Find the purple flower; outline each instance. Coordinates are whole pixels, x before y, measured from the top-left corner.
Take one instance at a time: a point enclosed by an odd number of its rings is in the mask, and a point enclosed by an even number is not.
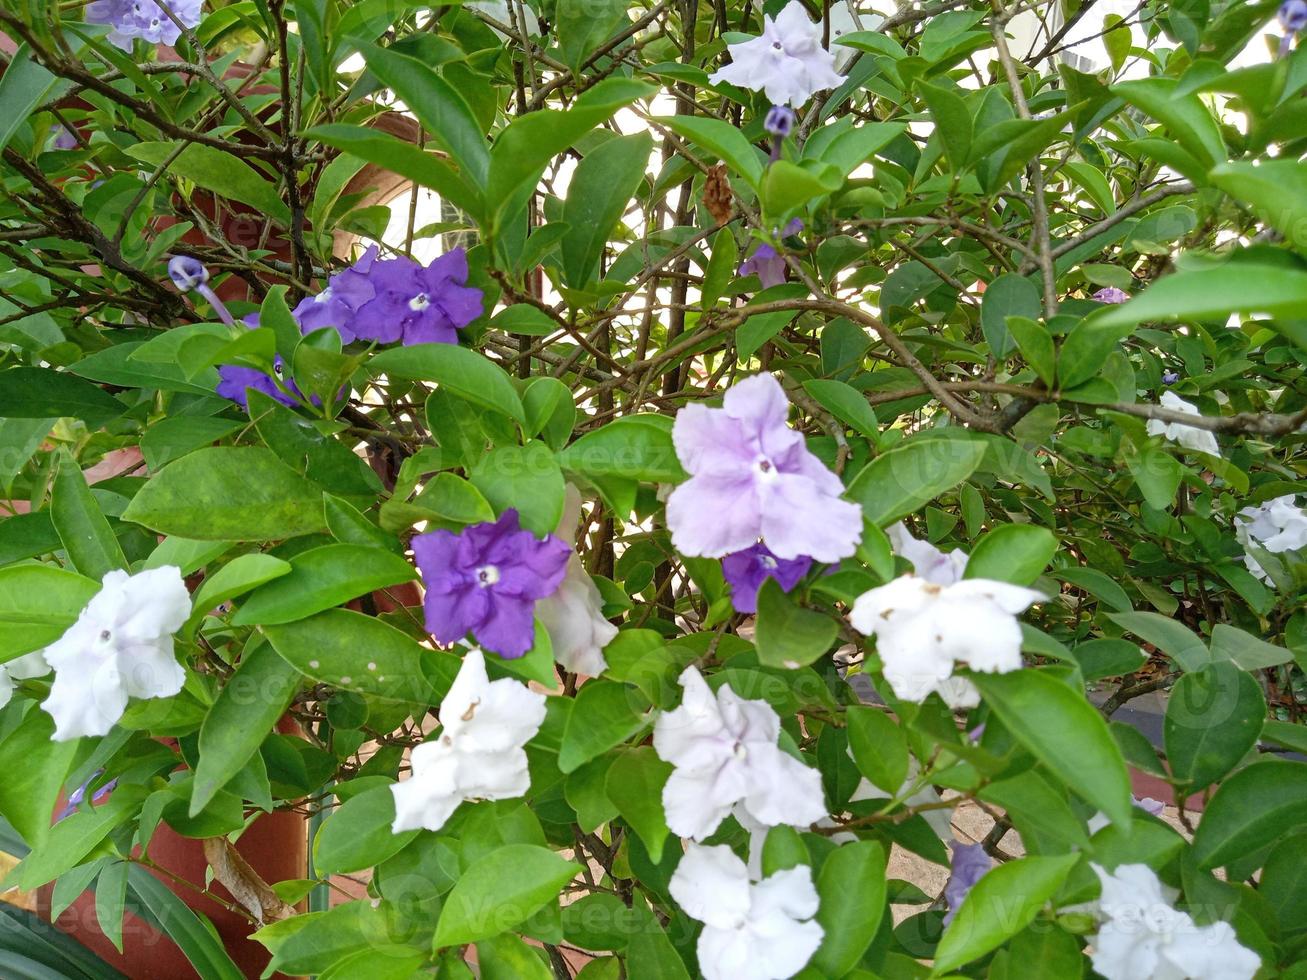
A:
[[[784,258],[770,245],[764,243],[759,245],[752,255],[741,263],[737,273],[742,276],[756,274],[765,289],[785,282],[787,275],[787,264]]]
[[[972,887],[992,868],[993,862],[981,843],[965,844],[952,840],[949,845],[952,852],[950,874],[944,893],[949,908],[942,922],[947,927],[955,916],[963,900]]]
[[[1164,384],[1169,385],[1176,383],[1180,378],[1179,373],[1174,371],[1167,371],[1163,373],[1161,380]]]
[[[1121,304],[1127,302],[1130,298],[1128,293],[1116,287],[1108,286],[1100,289],[1092,294],[1092,298],[1100,302],[1107,304]]]
[[[376,296],[376,290],[368,277],[375,263],[378,251],[375,245],[369,248],[352,266],[332,276],[323,290],[313,296],[306,296],[292,311],[304,334],[332,326],[340,333],[343,345],[358,339],[354,324],[356,312]]]
[[[218,369],[220,381],[216,388],[216,394],[230,399],[248,410],[247,389],[254,389],[264,393],[286,406],[295,406],[298,402],[279,386],[273,377],[255,368],[233,365],[220,365]],[[283,368],[282,358],[278,355],[274,363],[275,369],[279,375]],[[298,391],[292,382],[290,388]]]
[[[1279,48],[1279,56],[1284,57],[1288,52],[1294,35],[1307,28],[1307,0],[1284,0],[1277,12],[1277,18],[1285,33]]]
[[[75,134],[64,125],[60,124],[53,127],[52,148],[58,150],[72,150],[78,148],[79,144],[78,140]]]
[[[765,545],[758,543],[747,549],[727,555],[722,559],[722,570],[725,578],[732,588],[731,599],[734,607],[738,613],[755,613],[757,609],[757,595],[766,578],[774,578],[782,589],[788,593],[802,578],[812,566],[812,558],[802,555],[793,559],[778,559]]]
[[[53,819],[56,823],[75,813],[84,800],[91,783],[105,771],[98,768],[92,775],[69,795],[64,805]],[[108,781],[93,794],[91,803],[96,806],[102,804],[109,796],[116,785],[117,777]]]
[[[152,44],[174,45],[182,32],[158,0],[95,0],[87,6],[86,19],[88,23],[112,25],[113,29],[108,36],[109,41],[125,51],[130,51],[134,38],[141,38]],[[194,28],[201,20],[202,0],[163,0],[176,19],[189,28]]]
[[[665,507],[674,545],[686,556],[720,557],[753,547],[760,539],[777,558],[792,560],[806,555],[826,564],[853,554],[862,534],[862,508],[841,498],[843,483],[807,449],[803,436],[786,425],[789,404],[779,383],[767,373],[742,380],[726,392],[721,409],[690,403],[678,412],[672,432],[678,459],[691,477],[672,491]]]
[[[764,128],[767,133],[783,138],[790,134],[797,118],[795,111],[787,106],[772,106],[764,119]]]
[[[522,656],[533,646],[535,601],[552,595],[563,581],[571,548],[553,533],[541,539],[520,528],[517,510],[509,508],[494,523],[484,522],[468,527],[458,534],[443,529],[418,535],[412,539],[413,552],[426,589],[424,604],[427,630],[442,644],[452,643],[471,633],[482,646],[510,659]]]
[[[457,330],[476,319],[484,311],[482,290],[465,286],[468,270],[465,250],[460,248],[445,254],[426,267],[404,257],[372,263],[366,276],[376,295],[357,309],[352,327],[355,337],[383,342],[401,340],[405,345],[423,343],[457,343]]]

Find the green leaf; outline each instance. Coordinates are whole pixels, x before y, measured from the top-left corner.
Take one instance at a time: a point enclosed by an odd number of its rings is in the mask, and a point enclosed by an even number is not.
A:
[[[822,866],[816,883],[820,904],[816,917],[824,932],[822,943],[810,963],[826,977],[842,977],[859,962],[878,930],[886,909],[886,854],[881,844],[873,841],[858,841],[841,845],[829,854]]]
[[[1153,445],[1136,446],[1130,444],[1122,448],[1127,466],[1146,502],[1157,510],[1168,510],[1174,502],[1177,490],[1184,477],[1185,469],[1183,464],[1163,448]]]
[[[471,481],[495,510],[501,513],[508,508],[517,508],[522,526],[540,536],[552,533],[558,526],[564,509],[566,483],[552,451],[542,442],[535,440],[522,447],[506,446],[495,449],[485,455],[470,472]]]
[[[125,861],[117,861],[109,864],[99,875],[95,889],[95,900],[97,921],[102,932],[113,944],[118,951],[122,952],[123,915],[126,898],[127,879],[130,863]]]
[[[539,953],[517,936],[509,933],[504,933],[489,939],[480,940],[476,944],[480,980],[552,980],[554,975]]]
[[[195,451],[169,464],[140,489],[121,517],[163,533],[201,540],[263,540],[287,538],[324,529],[321,490],[286,465],[271,451],[261,447],[214,447]]]
[[[96,581],[53,566],[30,564],[0,569],[0,663],[40,649],[58,639],[73,624],[81,610],[99,590],[100,586]]]
[[[570,226],[561,239],[560,249],[565,282],[575,288],[584,287],[595,275],[608,241],[645,176],[653,146],[652,136],[646,132],[630,136],[612,138],[588,153],[577,166],[572,178],[561,218]]]
[[[1250,261],[1242,261],[1185,270],[1162,277],[1127,303],[1096,313],[1093,318],[1099,328],[1131,327],[1144,321],[1199,320],[1225,320],[1233,313],[1264,313],[1273,317],[1307,318],[1307,269]]]
[[[1212,628],[1211,655],[1214,661],[1229,660],[1246,672],[1287,663],[1295,658],[1290,650],[1267,642],[1241,629],[1219,622]]]
[[[986,702],[1013,736],[1071,790],[1108,815],[1113,822],[1128,825],[1131,818],[1131,785],[1121,751],[1101,714],[1087,701],[1080,689],[1075,690],[1043,670],[1028,668],[1000,674],[970,673]]]
[[[884,711],[865,705],[850,705],[846,710],[849,744],[859,770],[876,786],[890,794],[897,794],[907,778],[910,760],[906,734]]]
[[[1065,338],[1058,353],[1056,373],[1059,387],[1063,389],[1071,389],[1098,376],[1109,355],[1116,349],[1119,342],[1130,334],[1133,323],[1118,323],[1110,320],[1112,311],[1106,315],[1096,314],[1086,318],[1078,323]],[[1111,310],[1119,310],[1125,307],[1115,307]]]
[[[1036,320],[1020,316],[1009,316],[1006,320],[1006,327],[1022,356],[1049,389],[1054,385],[1056,369],[1056,354],[1054,342],[1047,329]]]
[[[1239,201],[1251,205],[1266,222],[1280,231],[1292,242],[1307,225],[1307,174],[1298,159],[1259,159],[1252,161],[1224,162],[1213,169],[1209,176],[1213,184]]]
[[[247,765],[288,707],[300,681],[299,673],[268,644],[259,641],[243,656],[235,672],[221,688],[200,729],[194,779],[192,783],[189,815],[194,818]]]
[[[1225,779],[1208,802],[1194,838],[1193,853],[1201,868],[1208,869],[1235,862],[1290,832],[1307,825],[1307,764],[1295,761],[1263,760],[1242,769]]]
[[[212,574],[208,575],[194,595],[192,613],[184,631],[189,632],[210,612],[223,603],[290,572],[291,564],[271,555],[260,553],[252,553],[238,556]]]
[[[671,436],[671,428],[667,416],[636,414],[616,419],[582,436],[557,455],[563,469],[588,477],[624,477],[652,483],[682,481],[687,477],[678,460]]]
[[[1029,524],[1004,524],[987,531],[975,545],[965,571],[965,579],[991,579],[1026,586],[1033,584],[1050,562],[1057,549],[1057,539],[1049,529]]]
[[[791,669],[809,665],[828,651],[838,635],[838,623],[829,616],[803,607],[786,595],[774,578],[768,577],[758,592],[756,645],[759,660],[763,665]]]
[[[350,599],[414,579],[418,573],[409,562],[393,553],[376,548],[345,544],[330,544],[298,554],[290,560],[291,572],[259,587],[243,603],[232,620],[233,625],[274,624],[288,623],[338,605]]]
[[[10,56],[5,73],[0,76],[0,105],[6,106],[6,113],[0,119],[0,149],[6,147],[17,132],[27,124],[37,107],[48,101],[58,92],[72,86],[68,80],[54,75],[38,62],[25,42]],[[81,41],[68,37],[79,47]]]
[[[802,209],[816,199],[838,190],[844,181],[831,167],[824,166],[817,172],[807,167],[801,167],[782,159],[771,163],[767,168],[760,194],[766,215],[777,221],[794,212]]]
[[[1211,660],[1210,655],[1204,642],[1183,624],[1154,612],[1109,613],[1107,617],[1124,629],[1165,652],[1185,671],[1198,671]]]
[[[97,385],[69,373],[34,367],[14,367],[0,373],[0,419],[47,419],[69,417],[81,419],[94,429],[123,414],[124,405]]]
[[[1267,859],[1259,880],[1258,893],[1274,911],[1281,928],[1286,932],[1300,932],[1307,927],[1307,835],[1298,834],[1288,838],[1276,846]]]
[[[620,26],[627,23],[627,5],[619,0],[558,0],[556,8],[555,33],[564,63],[577,74],[589,55],[603,44]]]
[[[1151,77],[1118,83],[1110,87],[1111,91],[1160,121],[1179,144],[1191,154],[1209,167],[1226,159],[1225,145],[1218,124],[1212,112],[1197,94],[1177,91],[1178,83],[1174,78]]]
[[[1124,18],[1118,14],[1110,13],[1104,15],[1103,22],[1105,32],[1102,39],[1105,47],[1108,52],[1113,72],[1119,72],[1127,59],[1132,45],[1132,34],[1129,25],[1124,23]]]
[[[396,815],[393,791],[390,784],[373,787],[353,796],[330,814],[318,831],[313,843],[313,868],[319,875],[334,875],[355,872],[376,866],[398,852],[417,836],[420,831],[392,832],[391,826]]]
[[[684,115],[659,118],[660,123],[697,146],[710,152],[727,164],[756,190],[760,189],[763,180],[764,168],[760,153],[749,141],[738,128],[721,120],[697,116]]]
[[[489,174],[490,156],[483,130],[465,100],[453,86],[421,61],[392,49],[362,43],[358,47],[370,70],[398,96],[423,125],[425,132],[447,151],[473,186],[484,187]]]
[[[11,882],[24,890],[31,890],[52,880],[78,864],[98,846],[102,840],[136,814],[146,794],[145,788],[133,785],[117,786],[110,796],[93,809],[76,811],[54,825],[43,843],[31,852],[12,873]]]
[[[764,878],[769,877],[777,872],[812,863],[807,845],[796,828],[784,825],[772,826],[766,833],[762,853],[762,874]]]
[[[965,101],[955,90],[927,83],[920,83],[918,87],[936,125],[936,132],[953,171],[963,171],[970,157],[973,134],[973,119]]]
[[[166,165],[169,173],[193,182],[198,186],[223,198],[249,205],[258,213],[269,216],[284,226],[290,224],[290,213],[275,185],[238,157],[212,146],[165,141],[136,143],[126,148],[127,153],[153,167]],[[184,146],[179,155],[173,156],[179,146]]]
[[[563,773],[570,773],[586,762],[630,738],[647,725],[650,703],[638,689],[631,685],[597,678],[581,686],[568,717],[559,753],[558,766]]]
[[[244,980],[244,974],[232,961],[211,923],[188,907],[185,902],[143,867],[134,864],[128,872],[128,899],[131,910],[148,924],[173,941],[196,970],[197,975],[208,980]]]
[[[862,435],[873,441],[878,438],[878,421],[864,394],[844,382],[836,380],[816,379],[803,382],[805,391],[840,421]]]
[[[20,723],[0,741],[0,763],[7,775],[0,783],[0,814],[22,837],[29,847],[38,848],[44,845],[50,834],[52,814],[79,747],[80,740],[53,741],[54,722],[50,715],[33,704]]]
[[[91,578],[100,579],[108,572],[127,568],[127,560],[118,541],[94,498],[79,466],[66,449],[60,449],[51,496],[50,517],[71,563],[77,571]]]
[[[1026,857],[1001,864],[984,875],[969,892],[936,948],[932,976],[947,974],[997,948],[1031,923],[1045,904],[1056,894],[1072,868],[1080,859],[1079,853],[1052,857]]]
[[[883,528],[908,515],[965,480],[976,470],[985,454],[985,445],[978,441],[918,437],[907,440],[886,454],[877,457],[859,472],[848,488],[847,496],[862,505],[865,519]]]
[[[479,353],[453,344],[432,343],[397,347],[379,353],[369,361],[368,366],[373,373],[406,380],[435,382],[470,402],[499,413],[519,422],[525,422],[525,412],[516,389],[504,370]]]
[[[508,844],[491,851],[467,868],[446,899],[436,926],[434,945],[436,949],[478,941],[498,934],[524,921],[556,898],[563,886],[581,871],[580,866],[564,859],[547,848],[528,844]]]
[[[460,661],[451,654],[424,648],[405,633],[377,619],[352,611],[334,608],[295,623],[262,627],[277,652],[302,674],[332,687],[387,699],[429,704],[438,702],[457,673]],[[433,692],[429,674],[440,682]]]
[[[654,862],[661,863],[664,843],[669,832],[662,800],[662,790],[674,767],[659,758],[653,747],[641,746],[619,753],[606,773],[605,792],[622,817],[637,834]]]
[[[1200,671],[1185,674],[1175,685],[1168,700],[1164,724],[1165,746],[1173,777],[1189,792],[1198,791],[1220,779],[1233,769],[1256,744],[1266,717],[1266,703],[1259,684],[1252,676],[1227,660],[1209,664]]]
[[[1031,321],[1038,319],[1043,311],[1039,287],[1029,277],[1008,273],[998,277],[989,284],[982,297],[981,316],[982,330],[994,356],[1000,359],[1007,357],[1013,348],[1014,340],[1007,325],[1007,317],[1021,317]]]

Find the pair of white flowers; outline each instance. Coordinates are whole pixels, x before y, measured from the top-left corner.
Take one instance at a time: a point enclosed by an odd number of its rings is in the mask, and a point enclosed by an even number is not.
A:
[[[124,714],[129,698],[154,698],[174,696],[182,689],[186,672],[174,656],[172,636],[191,615],[191,599],[178,567],[166,566],[131,575],[118,569],[104,575],[101,589],[80,612],[77,621],[53,644],[0,666],[0,704],[7,703],[13,692],[15,680],[42,676],[54,669],[54,681],[42,708],[55,719],[54,741],[107,734]]]
[[[1244,563],[1249,571],[1263,581],[1270,581],[1267,572],[1248,549],[1251,545],[1273,554],[1295,551],[1307,546],[1307,512],[1296,505],[1296,495],[1290,494],[1275,498],[1260,505],[1241,509],[1235,519],[1236,536],[1245,549]]]

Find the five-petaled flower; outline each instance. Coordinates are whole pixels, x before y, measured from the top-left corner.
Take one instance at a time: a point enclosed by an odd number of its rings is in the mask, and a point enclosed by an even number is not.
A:
[[[819,773],[779,748],[780,719],[765,701],[742,699],[725,683],[714,693],[694,666],[684,669],[678,680],[685,693],[679,708],[659,715],[654,731],[654,748],[660,757],[675,767],[662,792],[668,827],[679,836],[701,841],[712,834],[737,805],[756,823],[766,827],[781,825],[806,827],[828,815]]]
[[[1275,498],[1260,505],[1241,509],[1235,517],[1236,537],[1245,549],[1245,565],[1249,571],[1263,581],[1270,581],[1267,572],[1248,549],[1253,546],[1274,554],[1298,550],[1307,546],[1307,511],[1297,506],[1295,493]]]
[[[534,737],[545,717],[545,698],[511,677],[490,682],[481,650],[469,649],[453,683],[442,701],[438,715],[442,728],[437,736],[413,748],[411,755],[411,774],[408,779],[391,786],[397,812],[391,828],[394,833],[418,829],[439,830],[463,801],[511,799],[525,795],[530,785],[525,744]]]
[[[761,91],[776,105],[802,106],[815,92],[838,86],[844,79],[835,69],[835,56],[822,47],[823,24],[811,21],[801,0],[791,0],[776,17],[764,16],[763,34],[748,41],[727,46],[732,62],[710,76],[711,83],[727,82],[750,90]]]
[[[825,932],[813,918],[820,904],[809,866],[801,865],[777,872],[759,882],[750,882],[746,864],[726,845],[704,846],[690,842],[668,884],[670,895],[687,915],[705,924],[696,946],[700,974],[708,980],[783,980],[801,971],[820,946]]]
[[[860,506],[841,499],[842,481],[807,449],[803,436],[786,425],[789,404],[779,383],[767,373],[742,380],[726,392],[721,409],[691,403],[678,412],[672,432],[678,459],[691,477],[672,491],[665,507],[674,545],[686,556],[720,557],[751,547],[761,539],[777,558],[794,559],[804,555],[828,564],[853,554],[862,535],[862,512]]]
[[[482,646],[509,659],[523,656],[533,645],[536,602],[554,593],[563,581],[571,549],[553,533],[542,539],[520,528],[518,512],[508,508],[496,522],[481,522],[456,533],[443,529],[416,535],[411,546],[426,589],[424,604],[428,631],[442,644],[451,644],[471,633]]]
[[[1170,422],[1159,419],[1149,419],[1146,425],[1146,430],[1149,435],[1159,435],[1188,449],[1214,456],[1221,456],[1219,445],[1213,432],[1179,422]],[[1186,414],[1201,417],[1199,409],[1193,404],[1181,398],[1172,391],[1165,391],[1160,398],[1161,407]]]
[[[108,35],[109,42],[126,51],[130,51],[134,39],[140,38],[152,44],[174,45],[180,36],[181,30],[168,12],[189,29],[195,27],[201,22],[202,0],[125,0],[94,0],[86,8],[87,23],[111,25],[112,29]]]
[[[1022,634],[1016,615],[1045,597],[1036,591],[1007,583],[983,579],[967,579],[945,587],[908,574],[860,595],[849,614],[849,622],[862,633],[877,637],[877,651],[882,660],[885,679],[898,698],[918,703],[935,691],[952,707],[971,707],[978,703],[978,694],[970,681],[952,676],[956,666],[964,665],[975,671],[999,673],[1020,669]]]
[[[1177,891],[1162,884],[1155,872],[1144,864],[1125,864],[1110,872],[1095,864],[1090,864],[1103,886],[1098,908],[1102,923],[1092,942],[1090,957],[1095,971],[1107,980],[1251,980],[1261,966],[1258,955],[1240,944],[1231,925],[1223,920],[1199,927],[1188,913],[1173,908]]]
[[[191,611],[190,596],[177,566],[163,566],[131,575],[118,569],[105,574],[101,588],[62,637],[41,652],[56,675],[43,708],[55,721],[54,741],[107,734],[123,713],[130,697],[147,698],[169,697],[181,691],[186,672],[174,656],[172,634],[184,624]]]
[[[446,253],[425,267],[404,257],[371,262],[365,274],[375,295],[356,309],[351,330],[359,338],[386,343],[400,340],[407,345],[422,343],[458,343],[457,331],[479,317],[483,310],[483,295],[480,289],[467,286],[468,266],[465,250],[459,248]]]

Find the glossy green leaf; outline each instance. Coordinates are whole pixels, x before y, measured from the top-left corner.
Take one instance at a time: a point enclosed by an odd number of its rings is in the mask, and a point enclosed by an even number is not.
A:
[[[330,544],[301,553],[291,558],[289,574],[280,576],[257,588],[240,606],[232,621],[236,625],[289,623],[340,604],[350,599],[412,580],[417,577],[416,568],[404,559],[382,549],[346,544]]]
[[[527,844],[508,844],[489,853],[467,868],[446,899],[436,926],[434,948],[474,942],[493,936],[516,925],[556,898],[563,886],[580,872],[580,867],[546,848]]]

